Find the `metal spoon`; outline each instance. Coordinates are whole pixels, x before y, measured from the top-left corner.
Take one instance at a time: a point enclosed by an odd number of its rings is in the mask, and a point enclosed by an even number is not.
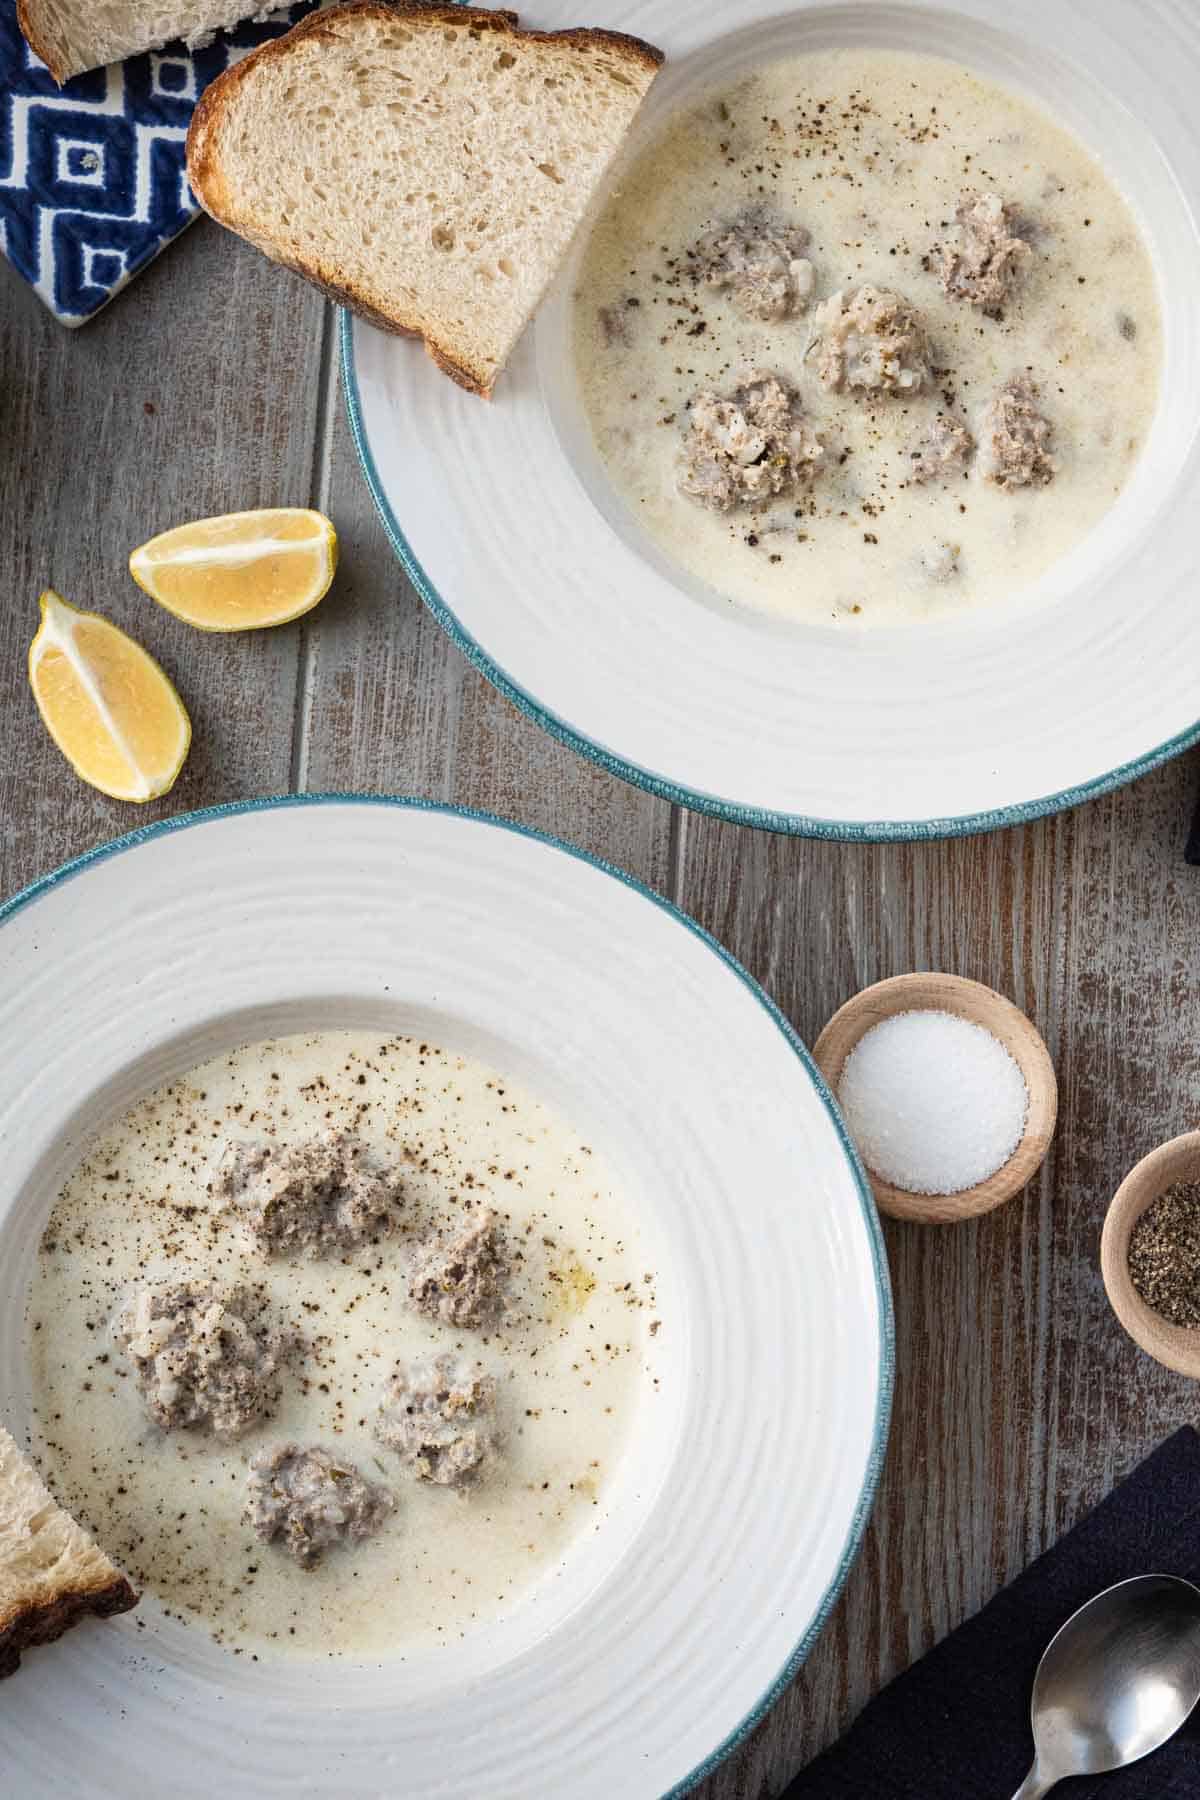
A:
[[[1177,1577],[1151,1574],[1123,1581],[1095,1596],[1068,1619],[1047,1646],[1036,1673],[1031,1710],[1036,1762],[1012,1800],[1039,1800],[1066,1777],[1114,1771],[1135,1762],[1161,1746],[1180,1729],[1200,1698],[1200,1589]]]

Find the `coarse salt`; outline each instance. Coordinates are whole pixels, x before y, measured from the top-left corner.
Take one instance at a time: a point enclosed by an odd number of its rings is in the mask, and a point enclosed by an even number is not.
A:
[[[871,1171],[898,1189],[917,1194],[946,1195],[961,1192],[988,1178],[1003,1166],[1021,1142],[1030,1100],[1022,1071],[1003,1044],[985,1028],[942,1010],[908,1011],[885,1019],[865,1033],[846,1060],[837,1095],[853,1139]]]

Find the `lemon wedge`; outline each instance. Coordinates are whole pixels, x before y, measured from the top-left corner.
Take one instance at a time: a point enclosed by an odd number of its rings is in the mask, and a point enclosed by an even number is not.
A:
[[[50,589],[40,596],[42,620],[29,652],[29,681],[46,729],[79,776],[102,792],[119,800],[145,802],[169,792],[186,759],[191,737],[190,717],[166,673],[142,647],[105,618],[73,607]]]
[[[315,606],[329,589],[337,564],[337,537],[331,522],[321,513],[296,507],[242,512],[188,523],[160,534],[133,552],[129,565],[132,576],[141,588],[180,620],[206,631],[234,631],[258,629],[292,621]]]

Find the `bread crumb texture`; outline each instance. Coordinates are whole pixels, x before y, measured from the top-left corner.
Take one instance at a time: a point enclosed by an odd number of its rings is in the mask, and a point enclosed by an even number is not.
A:
[[[76,74],[112,63],[179,39],[196,48],[216,30],[229,29],[249,18],[266,18],[272,9],[244,0],[169,0],[148,7],[137,0],[17,0],[18,21],[26,38],[60,84]]]
[[[435,359],[465,386],[487,393],[544,292],[657,71],[662,55],[635,38],[588,29],[545,34],[520,30],[515,15],[454,6],[394,6],[360,0],[313,16],[217,79],[199,103],[189,137],[189,172],[200,201],[220,221],[389,330],[422,335]]]
[[[0,1680],[17,1671],[24,1649],[53,1641],[87,1613],[106,1616],[130,1609],[138,1600],[132,1586],[76,1520],[57,1504],[33,1465],[8,1432],[0,1426]]]

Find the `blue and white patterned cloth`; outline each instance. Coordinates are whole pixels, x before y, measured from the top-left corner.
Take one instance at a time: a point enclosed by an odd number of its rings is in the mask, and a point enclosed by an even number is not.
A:
[[[195,103],[206,84],[257,45],[282,33],[312,7],[310,3],[287,6],[264,23],[249,23],[193,52],[179,45],[73,78],[61,90],[25,42],[16,23],[15,0],[0,0],[0,249],[64,325],[79,326],[96,313],[198,215],[199,208],[186,179],[185,137]]]

